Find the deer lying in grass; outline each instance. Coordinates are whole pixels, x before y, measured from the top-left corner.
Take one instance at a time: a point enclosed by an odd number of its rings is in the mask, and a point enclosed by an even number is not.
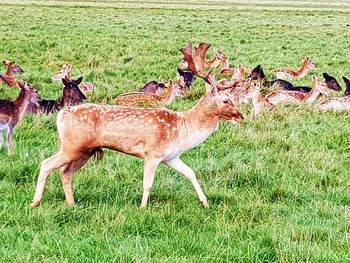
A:
[[[61,68],[59,72],[52,77],[52,80],[55,81],[60,81],[63,79],[67,80],[67,81],[71,80],[71,76],[70,73],[71,69],[71,65],[67,64],[64,64]],[[85,82],[83,82],[79,84],[79,89],[83,92],[85,96],[89,93],[96,89],[96,87],[91,83]]]
[[[11,62],[7,60],[5,60],[4,59],[3,64],[7,69],[7,71],[3,74],[0,75],[0,83],[4,83],[11,87],[17,86],[16,87],[20,88],[18,82],[15,78],[16,73],[17,74],[20,74],[24,72],[16,63],[15,61]]]
[[[250,99],[252,102],[253,108],[252,106],[251,114],[252,116],[256,116],[261,112],[268,109],[272,109],[274,106],[273,104],[269,103],[261,93],[261,83],[259,82],[252,82],[250,86],[248,87],[247,91],[242,94],[245,99]]]
[[[270,87],[283,89],[290,90],[295,90],[303,92],[305,92],[305,90],[303,89],[295,89],[292,83],[282,79],[277,79],[272,81],[268,81],[266,78],[265,74],[261,65],[257,65],[251,72],[249,76],[252,80],[257,80],[262,81],[262,86],[268,88]]]
[[[3,136],[3,132],[6,132],[7,136],[7,143],[8,153],[11,154],[13,150],[13,140],[12,138],[16,127],[18,123],[22,120],[26,110],[27,106],[30,101],[36,104],[40,101],[39,100],[37,93],[33,86],[30,86],[26,83],[18,82],[19,88],[20,86],[21,91],[18,97],[14,101],[8,100],[0,100],[0,150],[4,142]]]
[[[26,113],[31,114],[36,114],[40,112],[47,114],[51,113],[56,112],[65,107],[75,105],[83,102],[86,100],[86,96],[82,92],[79,87],[79,85],[83,78],[81,77],[76,80],[70,80],[62,79],[62,81],[65,86],[63,90],[63,94],[61,100],[51,100],[41,99],[39,96],[40,100],[38,105],[30,102],[26,110]]]
[[[273,91],[266,95],[265,97],[266,101],[275,106],[276,105],[281,103],[292,102],[300,103],[304,102],[309,103],[314,102],[321,94],[327,96],[330,94],[331,90],[324,81],[320,79],[315,76],[312,76],[313,85],[312,89],[309,93],[305,93],[296,91],[281,90]]]
[[[176,96],[183,96],[183,91],[179,85],[175,84],[174,84],[170,81],[167,88],[166,93],[162,96],[148,93],[140,92],[125,93],[115,98],[115,104],[120,105],[134,106],[145,105],[155,106],[158,105],[169,105],[173,100]]]
[[[300,69],[296,71],[285,69],[278,69],[274,70],[275,74],[277,79],[282,79],[290,81],[294,79],[298,80],[301,79],[306,76],[307,72],[310,70],[317,70],[317,67],[309,57],[302,59],[302,65]]]
[[[350,82],[347,78],[343,76],[343,79],[346,85],[345,96],[345,97],[332,98],[320,103],[320,104],[316,106],[317,109],[325,111],[329,110],[338,111],[345,110],[349,111],[350,109]]]
[[[176,112],[163,108],[134,108],[88,104],[66,108],[59,112],[57,119],[57,127],[60,144],[60,150],[56,154],[42,162],[35,194],[31,206],[38,206],[41,201],[47,176],[52,172],[62,167],[61,177],[67,204],[74,204],[72,189],[72,177],[88,160],[95,153],[102,153],[103,147],[135,156],[144,160],[144,168],[143,191],[141,207],[146,207],[155,176],[156,169],[161,162],[165,164],[187,177],[193,185],[203,206],[208,207],[208,201],[200,186],[192,169],[180,160],[181,154],[205,141],[218,127],[220,121],[235,123],[242,121],[244,117],[233,104],[228,96],[220,91],[214,81],[195,72],[193,73],[211,83],[212,88],[191,110],[184,112]],[[191,50],[181,48],[190,69],[195,67],[193,59],[187,60],[192,57],[192,47]],[[85,127],[75,134],[76,127]]]

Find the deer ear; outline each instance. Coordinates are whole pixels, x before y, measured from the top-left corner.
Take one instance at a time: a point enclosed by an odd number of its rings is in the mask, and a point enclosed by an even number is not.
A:
[[[349,82],[349,79],[344,76],[342,77],[344,82],[347,83]]]
[[[62,78],[62,82],[65,86],[68,85],[68,81],[64,78]]]
[[[182,72],[184,71],[179,68],[177,68],[178,73],[182,76],[184,72]]]
[[[84,77],[81,77],[76,80],[76,81],[78,85],[82,82],[83,78]]]
[[[3,60],[3,65],[7,67],[10,62],[7,60]]]

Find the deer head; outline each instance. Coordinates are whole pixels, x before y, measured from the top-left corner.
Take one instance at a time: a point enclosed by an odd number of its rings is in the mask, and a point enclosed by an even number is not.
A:
[[[262,65],[257,65],[251,72],[249,76],[252,80],[262,80],[266,78],[266,77],[261,66]]]
[[[80,103],[86,100],[86,96],[84,94],[80,89],[78,85],[82,82],[83,77],[81,77],[76,80],[67,80],[64,78],[62,78],[62,81],[65,87],[64,86],[62,102],[63,103],[62,107],[73,105]]]
[[[4,59],[3,64],[7,69],[7,73],[10,74],[8,73],[16,74],[20,74],[24,73],[23,69],[18,66],[15,61],[9,62],[11,61],[5,60]]]
[[[345,95],[348,96],[350,95],[350,80],[344,76],[342,77],[344,82],[345,82],[346,86]]]
[[[318,69],[316,65],[317,64],[314,64],[312,60],[310,60],[312,59],[308,57],[304,59],[303,58],[303,63],[305,63],[306,67],[307,68],[312,70],[316,70]]]
[[[327,85],[329,88],[339,92],[341,89],[341,87],[335,78],[331,76],[327,73],[323,73],[323,76]]]
[[[313,83],[313,88],[317,88],[318,91],[322,94],[326,96],[328,96],[331,92],[331,90],[324,81],[318,78],[314,75],[311,76]]]
[[[178,84],[186,90],[187,89],[191,89],[193,85],[194,79],[194,74],[192,72],[188,71],[184,71],[179,68],[177,70],[178,74],[178,78],[179,82]]]

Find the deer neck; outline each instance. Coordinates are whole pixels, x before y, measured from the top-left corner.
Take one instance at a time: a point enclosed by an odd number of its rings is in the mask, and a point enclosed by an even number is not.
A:
[[[16,106],[17,107],[19,116],[18,117],[20,121],[23,117],[25,111],[29,103],[30,97],[30,95],[28,91],[23,88],[22,88],[20,93],[16,100],[15,99],[14,103]]]
[[[314,86],[310,92],[304,97],[304,101],[307,102],[312,102],[316,100],[321,93],[317,87],[318,86]]]
[[[306,75],[309,70],[309,68],[307,66],[307,61],[304,61],[301,67],[297,72],[296,70],[296,75],[297,73],[298,78],[302,78],[306,76]]]
[[[184,113],[183,121],[185,126],[185,131],[194,134],[199,134],[203,133],[203,135],[206,138],[218,128],[219,122],[219,117],[214,113],[215,111],[207,101],[210,100],[209,95],[205,95],[193,108],[188,111]]]
[[[166,94],[165,92],[164,96],[161,96],[161,100],[162,104],[166,104],[166,105],[170,104],[175,97],[176,93],[176,87],[173,85],[172,85],[166,90]]]

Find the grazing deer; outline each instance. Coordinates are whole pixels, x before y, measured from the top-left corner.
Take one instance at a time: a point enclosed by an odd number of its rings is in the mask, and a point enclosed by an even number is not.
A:
[[[275,106],[276,105],[281,103],[292,102],[300,103],[304,102],[309,103],[313,102],[322,94],[326,96],[330,94],[331,90],[323,80],[321,80],[315,76],[312,76],[313,85],[312,89],[309,93],[305,93],[297,91],[281,90],[273,91],[266,95],[265,97],[266,101]]]
[[[136,106],[142,105],[142,104],[154,106],[159,105],[169,105],[177,95],[179,97],[181,92],[183,96],[183,91],[179,85],[175,84],[173,84],[171,80],[165,93],[163,96],[148,93],[140,92],[125,93],[115,98],[115,104],[119,105]]]
[[[18,82],[15,78],[15,75],[18,74],[22,74],[24,71],[17,65],[15,61],[11,62],[7,60],[5,60],[4,59],[3,64],[7,69],[7,70],[4,74],[0,74],[0,83],[4,83],[11,87],[15,86],[19,88],[20,88]]]
[[[343,79],[346,85],[345,96],[346,97],[342,97],[332,98],[320,103],[320,104],[316,106],[317,109],[325,111],[328,110],[338,111],[345,110],[350,110],[350,82],[347,78],[343,76]]]
[[[157,169],[160,163],[164,163],[182,174],[190,180],[196,191],[200,201],[204,207],[208,207],[208,201],[197,180],[194,171],[179,159],[181,154],[205,141],[219,126],[220,121],[235,123],[242,121],[244,117],[233,104],[228,96],[219,90],[215,83],[199,74],[197,75],[212,83],[212,90],[199,100],[193,108],[185,112],[176,112],[163,108],[133,108],[114,106],[105,106],[93,104],[86,104],[67,108],[59,112],[57,119],[57,127],[60,144],[60,150],[56,154],[42,162],[36,190],[31,206],[38,206],[42,199],[45,184],[48,174],[62,167],[61,177],[67,204],[74,204],[72,189],[72,176],[95,154],[101,154],[103,147],[135,156],[144,160],[143,194],[141,203],[141,207],[146,207]],[[192,56],[192,47],[190,55],[185,48],[180,50],[185,54],[185,59]],[[193,60],[186,60],[190,68],[194,69]],[[85,127],[78,133],[72,132],[79,126]],[[146,128],[149,132],[145,133]]]
[[[343,76],[343,78],[342,76],[344,83],[345,81],[346,87],[345,94],[346,96],[350,96],[350,80]]]
[[[47,115],[47,114],[51,113],[56,112],[63,108],[81,103],[85,101],[86,97],[82,91],[80,90],[79,85],[83,78],[81,77],[76,80],[70,80],[62,79],[62,81],[65,86],[63,90],[63,94],[61,100],[52,100],[40,99],[39,104],[35,104],[31,102],[28,105],[26,109],[26,113],[31,114],[37,114],[39,111]]]
[[[52,80],[55,81],[61,81],[62,79],[69,80],[67,81],[71,80],[71,76],[70,73],[71,69],[71,65],[67,64],[64,64],[61,68],[59,72],[52,77]],[[96,88],[92,83],[84,82],[79,84],[79,89],[83,92],[85,96],[89,93],[96,89]]]
[[[36,91],[33,86],[30,86],[26,83],[18,82],[19,88],[20,86],[21,91],[18,97],[14,101],[8,100],[0,100],[0,150],[4,142],[3,135],[4,130],[7,135],[7,143],[8,153],[11,154],[13,150],[13,139],[12,139],[15,129],[16,125],[22,120],[26,109],[29,102],[38,103],[39,99]]]
[[[317,67],[309,57],[302,59],[302,64],[301,68],[297,71],[290,70],[286,69],[278,69],[274,70],[277,79],[291,80],[295,79],[297,80],[301,79],[306,76],[307,72],[310,70],[317,70]]]

